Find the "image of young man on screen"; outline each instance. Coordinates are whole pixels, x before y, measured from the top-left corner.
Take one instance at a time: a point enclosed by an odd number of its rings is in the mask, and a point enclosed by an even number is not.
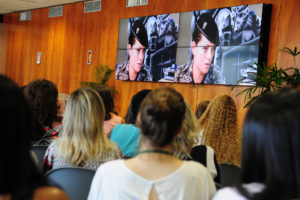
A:
[[[116,71],[115,78],[118,80],[142,81],[151,81],[150,71],[149,67],[144,64],[144,62],[145,52],[148,47],[148,43],[147,32],[142,22],[138,21],[136,22],[135,22],[131,28],[128,40],[128,44],[127,46],[129,57],[128,61],[121,65],[118,65]]]
[[[214,84],[218,84],[223,83],[223,79],[220,72],[214,69],[214,65],[212,63],[214,56],[215,46],[219,44],[219,35],[218,28],[216,24],[211,15],[207,13],[204,13],[200,15],[199,19],[196,20],[194,30],[192,34],[192,40],[191,47],[193,59],[187,63],[179,66],[175,74],[175,82],[191,83]]]

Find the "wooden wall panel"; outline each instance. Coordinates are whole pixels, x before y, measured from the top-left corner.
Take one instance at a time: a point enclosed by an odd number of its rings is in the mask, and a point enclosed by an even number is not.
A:
[[[172,87],[181,93],[191,105],[193,109],[195,107],[197,99],[197,90],[196,86],[189,84],[170,83],[166,83],[140,82],[136,82],[122,81],[116,80],[117,84],[116,88],[118,92],[116,95],[117,109],[119,112],[120,116],[125,116],[126,112],[131,100],[132,96],[138,92],[143,89],[149,89],[153,90],[157,88],[164,87]]]
[[[36,79],[43,78],[46,76],[47,52],[48,30],[49,25],[48,14],[48,8],[33,10],[31,23],[33,24],[32,27],[32,35],[31,35],[33,42],[32,47],[31,68],[30,72],[31,76],[30,75],[30,80],[34,80]],[[36,63],[37,59],[37,52],[41,52],[41,63],[39,64]]]
[[[63,13],[62,17],[49,18],[48,39],[48,45],[46,65],[46,78],[56,83],[58,87],[60,92],[64,93],[68,93],[78,88],[79,84],[78,76],[79,66],[81,34],[83,3],[78,3],[76,4],[72,4],[64,5]]]
[[[80,56],[78,76],[79,81],[93,81],[93,76],[92,78],[91,72],[94,66],[100,62],[99,59],[99,50],[100,50],[99,46],[101,43],[100,36],[102,35],[101,30],[101,17],[100,12],[90,12],[92,13],[87,13],[83,14],[82,32],[81,43]],[[88,49],[93,51],[92,65],[88,65],[87,62],[87,53]]]
[[[9,35],[9,26],[11,26],[10,24],[6,23],[1,23],[0,26],[1,26],[0,31],[1,31],[0,36],[1,37],[0,42],[0,74],[5,74],[6,70],[6,66],[7,48],[8,44],[7,43]],[[3,17],[7,19],[11,16],[7,15]],[[2,39],[3,38],[5,39]]]
[[[60,83],[59,88],[64,88],[64,92],[68,92],[73,91],[79,87],[79,81],[78,76],[80,56],[81,35],[83,8],[83,3],[76,4],[71,4],[64,6],[64,17],[66,18],[65,25],[65,36],[63,56],[62,79]]]
[[[300,49],[300,36],[299,38],[300,32],[300,2],[299,0],[297,1],[290,1],[287,3],[283,3],[281,7],[281,13],[279,21],[279,30],[278,45],[278,49],[281,49],[285,47],[290,47],[288,48],[294,49],[294,47],[298,47],[298,52]],[[278,52],[277,55],[277,63],[284,68],[293,66],[294,65],[293,61],[293,57],[287,54],[282,53]],[[300,67],[300,57],[298,54],[296,61],[296,65],[299,69]]]
[[[30,25],[31,25],[29,21],[25,21],[19,22],[19,13],[12,13],[10,18],[12,26],[9,27],[10,30],[7,44],[8,44],[7,52],[6,65],[6,72],[7,75],[12,78],[20,85],[22,85],[30,79],[30,64],[31,54],[30,49],[32,45],[32,41],[30,38],[31,30]]]
[[[63,77],[61,72],[63,67],[64,42],[65,38],[65,17],[56,17],[54,18],[49,18],[48,21],[48,31],[47,50],[46,55],[47,53],[46,62],[46,75],[45,77],[50,80],[57,84],[59,88],[59,83]],[[60,88],[60,90],[65,90],[65,88]]]
[[[114,69],[116,64],[117,45],[119,21],[122,18],[188,11],[255,3],[268,3],[272,4],[271,28],[269,41],[268,64],[276,62],[288,65],[292,64],[288,56],[278,53],[278,49],[287,46],[291,47],[299,45],[300,41],[298,36],[300,32],[300,16],[299,12],[300,4],[299,0],[291,0],[288,4],[281,0],[229,0],[225,1],[211,0],[151,0],[147,6],[142,6],[126,8],[126,0],[102,1],[102,11],[83,14],[83,3],[81,2],[64,6],[64,16],[48,19],[48,8],[33,10],[31,22],[18,22],[19,13],[5,14],[2,35],[2,51],[6,51],[1,56],[0,65],[6,67],[6,74],[22,85],[33,79],[44,77],[56,83],[61,92],[69,93],[79,87],[79,82],[83,80],[89,81],[93,80],[90,70],[98,63],[106,64]],[[154,89],[163,86],[170,86],[176,88],[190,103],[194,110],[197,104],[204,100],[211,100],[215,96],[222,93],[230,94],[236,101],[239,111],[239,123],[243,120],[246,110],[242,108],[243,104],[243,97],[234,96],[245,87],[240,87],[229,93],[230,86],[196,85],[116,81],[112,78],[108,83],[112,87],[117,90],[116,103],[120,115],[124,116],[132,96],[141,89]],[[86,65],[87,50],[93,50],[93,65]],[[42,61],[40,65],[35,64],[37,51],[42,51]],[[298,58],[298,67],[300,62]]]

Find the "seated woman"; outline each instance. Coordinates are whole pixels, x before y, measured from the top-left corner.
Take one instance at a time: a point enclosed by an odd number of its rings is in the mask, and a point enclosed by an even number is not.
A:
[[[209,146],[213,148],[216,154],[217,159],[219,163],[230,163],[239,167],[240,166],[241,148],[241,138],[240,134],[238,130],[237,117],[237,109],[234,100],[228,95],[219,95],[214,98],[208,106],[206,110],[200,118],[199,123],[201,130],[200,134],[201,144]]]
[[[105,112],[104,111],[104,106],[100,97],[95,90],[87,88],[82,88],[73,92],[70,96],[66,106],[63,121],[63,130],[60,137],[50,144],[45,154],[43,171],[46,172],[49,170],[61,167],[73,166],[77,166],[86,168],[96,170],[98,166],[107,161],[117,159],[122,157],[122,153],[116,144],[111,142],[104,134],[103,125]]]
[[[264,95],[254,102],[254,103],[247,112],[243,127],[243,141],[242,154],[241,179],[242,184],[234,188],[226,188],[222,189],[215,195],[214,200],[229,199],[241,200],[252,199],[263,200],[267,199],[278,200],[291,200],[300,198],[300,147],[299,143],[300,139],[300,92],[294,89],[282,89]]]
[[[69,199],[65,193],[58,188],[50,187],[46,180],[38,170],[30,155],[30,140],[32,128],[30,118],[30,109],[21,91],[15,83],[9,79],[1,75],[0,76],[0,91],[1,95],[0,102],[0,118],[1,116],[0,125],[1,130],[0,151],[0,199],[10,200],[13,199],[32,199],[36,200],[51,199],[58,199],[62,200]]]
[[[126,121],[127,124],[119,124],[114,127],[112,131],[110,139],[114,142],[117,143],[125,157],[132,157],[136,156],[139,145],[138,146],[140,135],[140,129],[136,127],[136,120],[138,112],[138,111],[143,100],[151,90],[145,89],[144,89],[135,94],[132,98],[127,113],[125,117]]]
[[[107,86],[103,85],[99,85],[101,86],[97,86],[95,89],[98,93],[100,96],[104,104],[105,110],[104,132],[109,139],[112,130],[117,124],[126,122],[119,116],[118,116],[116,110],[115,112],[115,107],[112,95],[112,89]]]
[[[187,160],[193,160],[199,162],[205,166],[208,170],[213,178],[215,182],[220,183],[220,170],[216,158],[214,151],[211,147],[203,145],[197,145],[198,141],[198,135],[197,124],[195,116],[188,102],[185,100],[186,109],[184,118],[182,131],[176,136],[173,145],[173,155],[180,159]]]
[[[170,199],[174,200],[179,199],[208,199],[215,193],[215,187],[212,178],[206,168],[202,165],[193,161],[182,161],[172,155],[172,143],[174,138],[180,131],[185,111],[185,106],[183,98],[178,92],[171,88],[160,88],[148,94],[141,105],[138,119],[141,129],[142,138],[141,139],[141,150],[136,157],[126,160],[121,160],[109,162],[99,167],[92,182],[88,200],[99,199]]]
[[[141,104],[143,100],[151,91],[150,89],[143,89],[135,94],[131,99],[130,104],[128,108],[127,112],[125,116],[125,120],[126,124],[136,124],[136,121],[139,109]]]
[[[55,84],[45,79],[39,79],[29,83],[24,89],[24,93],[27,100],[30,106],[32,113],[33,117],[32,123],[34,128],[33,132],[32,145],[49,145],[53,139],[57,138],[60,131],[62,130],[61,121],[58,116],[58,91]]]

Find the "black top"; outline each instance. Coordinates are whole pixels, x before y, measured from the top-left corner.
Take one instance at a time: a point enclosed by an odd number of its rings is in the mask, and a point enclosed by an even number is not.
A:
[[[204,145],[200,145],[193,147],[191,151],[191,155],[192,159],[187,157],[183,160],[191,160],[196,161],[202,164],[206,167],[207,167],[207,147]],[[215,167],[217,171],[217,175],[214,179],[215,182],[220,184],[220,170],[216,157],[215,153],[214,156],[214,161]]]

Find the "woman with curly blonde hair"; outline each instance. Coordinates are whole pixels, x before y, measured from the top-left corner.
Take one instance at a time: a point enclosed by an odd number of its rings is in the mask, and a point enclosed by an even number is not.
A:
[[[211,147],[204,145],[198,145],[199,136],[199,132],[196,118],[188,102],[184,100],[186,107],[185,114],[181,131],[174,139],[172,146],[173,146],[173,155],[178,158],[184,160],[193,160],[199,162],[205,166],[208,170],[213,178],[215,182],[220,183],[220,172],[219,168],[214,151]]]
[[[241,152],[241,139],[240,134],[238,130],[237,119],[237,109],[234,100],[228,95],[219,95],[214,98],[211,102],[199,121],[200,126],[202,130],[201,144],[207,145],[211,147],[215,150],[218,162],[221,163],[231,163],[237,166],[240,166]]]
[[[117,159],[122,157],[122,154],[117,145],[109,140],[104,133],[103,123],[104,123],[105,110],[101,98],[95,90],[87,88],[82,88],[73,92],[70,96],[66,106],[63,121],[63,130],[60,136],[55,141],[51,143],[46,152],[44,160],[44,172],[55,168],[73,166],[77,166],[86,168],[96,170],[99,165],[107,161]]]

